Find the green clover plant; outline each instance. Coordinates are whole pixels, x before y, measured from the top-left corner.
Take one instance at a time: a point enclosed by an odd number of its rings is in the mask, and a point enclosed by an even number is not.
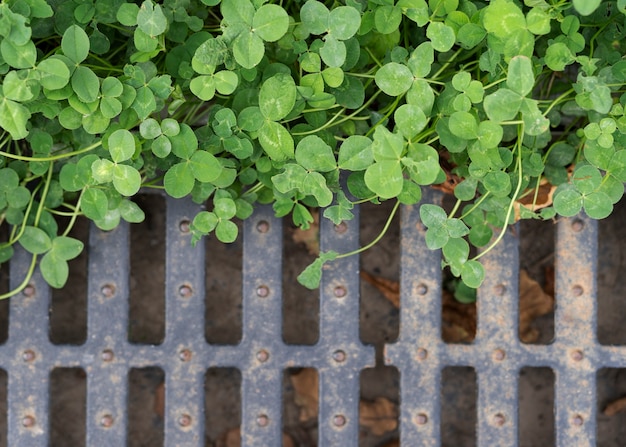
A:
[[[175,198],[189,197],[206,207],[191,222],[192,243],[211,233],[225,244],[238,238],[238,228],[233,219],[248,219],[256,204],[271,204],[277,216],[291,216],[295,224],[306,229],[313,220],[311,208],[323,208],[323,216],[338,224],[353,217],[352,209],[361,202],[396,202],[381,235],[358,252],[368,248],[383,235],[401,204],[418,204],[424,188],[439,187],[454,195],[457,202],[449,212],[438,205],[424,204],[420,212],[429,248],[442,250],[444,265],[461,280],[458,287],[466,297],[481,284],[485,273],[479,259],[499,241],[508,225],[525,218],[548,219],[584,212],[596,219],[607,217],[623,194],[626,177],[626,60],[626,1],[574,0],[289,0],[282,2],[263,0],[5,0],[0,5],[0,220],[7,230],[0,246],[0,262],[9,262],[18,243],[33,257],[22,284],[2,297],[12,296],[25,287],[37,264],[49,285],[61,288],[68,278],[68,261],[82,252],[82,243],[68,236],[78,216],[85,216],[105,231],[115,228],[121,220],[139,223],[145,216],[132,199],[141,189],[156,188]],[[351,254],[331,251],[324,253],[298,277],[306,287],[318,287],[323,264]],[[539,188],[550,187],[552,202],[537,204]]]

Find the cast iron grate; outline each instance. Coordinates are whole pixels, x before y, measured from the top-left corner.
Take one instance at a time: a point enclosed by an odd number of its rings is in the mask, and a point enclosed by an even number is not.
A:
[[[12,447],[48,446],[50,372],[56,368],[82,368],[87,375],[86,446],[125,445],[127,434],[128,373],[132,368],[159,367],[165,374],[164,446],[204,446],[204,381],[207,368],[230,367],[241,370],[241,422],[242,446],[278,446],[281,438],[281,383],[283,371],[296,367],[315,367],[319,375],[319,445],[348,447],[358,445],[359,375],[364,368],[374,366],[375,350],[359,341],[359,258],[341,259],[325,271],[320,292],[320,338],[314,346],[286,345],[281,339],[282,221],[274,218],[270,207],[260,207],[244,225],[243,286],[243,336],[238,346],[208,345],[204,335],[204,286],[205,250],[189,246],[189,221],[199,209],[189,201],[167,200],[166,241],[166,316],[165,339],[158,347],[127,342],[129,279],[129,227],[123,224],[110,233],[92,229],[89,238],[87,328],[87,341],[79,346],[51,344],[47,330],[50,292],[37,275],[19,298],[10,300],[9,339],[0,348],[0,366],[8,375],[8,445]],[[518,340],[518,239],[514,230],[508,231],[502,244],[483,258],[489,274],[479,294],[478,329],[472,345],[445,344],[441,339],[441,287],[440,254],[426,249],[417,205],[402,209],[400,337],[385,348],[385,363],[397,367],[400,377],[400,439],[403,446],[436,446],[441,444],[441,402],[440,389],[442,370],[450,366],[472,366],[476,372],[478,389],[476,438],[479,446],[512,446],[518,444],[518,375],[522,367],[550,367],[555,373],[555,425],[557,446],[596,445],[596,373],[601,368],[626,366],[626,348],[600,345],[596,337],[597,222],[582,216],[560,221],[557,232],[555,341],[548,345],[526,345]],[[321,246],[343,252],[352,251],[358,244],[358,211],[355,220],[336,228],[324,219],[321,229]],[[11,264],[11,287],[18,286],[30,262],[25,253],[18,253]]]

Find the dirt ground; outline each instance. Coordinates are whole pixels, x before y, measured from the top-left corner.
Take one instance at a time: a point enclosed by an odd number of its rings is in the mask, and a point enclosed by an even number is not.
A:
[[[131,289],[129,339],[136,343],[160,343],[164,334],[164,202],[159,196],[148,195],[139,197],[140,204],[147,212],[146,222],[132,226]],[[241,336],[241,240],[227,246],[210,240],[206,243],[207,257],[206,286],[208,291],[206,305],[206,337],[209,342],[219,344],[236,344]],[[626,313],[626,306],[619,277],[625,266],[624,253],[626,237],[626,206],[622,204],[613,215],[601,223],[599,285],[599,340],[608,344],[626,344],[626,336],[622,316]],[[376,346],[377,366],[361,373],[361,398],[368,402],[384,397],[394,404],[399,403],[399,374],[395,368],[382,365],[382,346],[397,339],[399,328],[398,309],[373,286],[363,282],[361,288],[361,340]],[[294,242],[292,228],[286,223],[284,233],[283,307],[284,312],[283,339],[290,344],[314,344],[318,336],[318,294],[298,285],[295,278],[313,258],[304,245]],[[554,445],[553,416],[554,372],[547,368],[524,368],[520,374],[520,447],[542,447]],[[442,397],[445,411],[442,417],[442,435],[446,446],[471,446],[475,444],[474,426],[476,419],[476,376],[472,368],[445,368],[443,376]],[[129,447],[162,445],[163,427],[161,394],[164,375],[158,368],[149,368],[130,372],[129,425]],[[51,446],[72,447],[85,445],[83,424],[67,422],[84,421],[85,375],[81,369],[54,370],[51,379]],[[238,426],[240,418],[239,372],[231,369],[211,369],[206,374],[206,447],[226,447],[223,437],[227,431]],[[50,338],[55,343],[81,344],[85,339],[86,256],[72,262],[72,277],[67,287],[54,293],[50,324]],[[548,222],[525,222],[520,225],[521,243],[521,266],[540,284],[544,283],[553,261],[554,224]],[[399,278],[400,226],[395,222],[383,241],[361,256],[361,269],[378,276],[395,281]],[[294,387],[289,375],[299,372],[289,370],[284,377],[284,430],[298,447],[316,446],[316,420],[300,423]],[[610,401],[626,395],[626,370],[606,369],[598,373],[598,403],[600,410]],[[609,447],[624,445],[626,426],[624,413],[612,417],[598,416],[598,445]],[[365,205],[361,213],[361,236],[363,245],[375,237],[387,218],[390,207]],[[362,430],[360,445],[364,447],[385,446],[397,436],[397,430],[376,436],[369,430]],[[0,374],[0,447],[6,446],[6,374]],[[534,325],[540,332],[539,343],[549,343],[553,335],[553,315],[549,314],[535,321]],[[0,302],[0,342],[6,341],[7,305]],[[85,239],[88,225],[77,225],[74,235]],[[2,271],[1,282],[6,288],[6,271]]]

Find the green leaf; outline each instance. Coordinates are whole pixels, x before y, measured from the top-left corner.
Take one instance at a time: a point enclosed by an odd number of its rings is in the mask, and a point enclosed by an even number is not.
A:
[[[361,16],[358,10],[350,6],[339,6],[330,11],[328,23],[328,34],[339,40],[346,40],[354,36],[359,29],[361,24]]]
[[[135,154],[135,140],[133,135],[126,129],[119,129],[111,133],[107,141],[112,160],[116,163],[120,163],[129,159]]]
[[[365,172],[365,182],[368,188],[382,198],[385,199],[396,197],[402,192],[403,186],[403,180],[401,164],[398,160],[382,160],[371,165]]]
[[[439,156],[437,151],[432,147],[428,145],[419,143],[413,143],[409,145],[409,149],[407,157],[402,158],[402,163],[407,169],[412,180],[419,185],[429,185],[435,183],[441,169],[439,165]]]
[[[237,74],[231,71],[223,70],[218,72],[214,74],[215,85],[215,89],[221,94],[225,95],[229,95],[235,91],[238,85],[239,81]]]
[[[426,34],[432,43],[433,49],[439,52],[447,52],[452,48],[456,40],[456,37],[453,29],[441,22],[431,22],[427,29]]]
[[[137,17],[139,10],[139,6],[133,3],[123,3],[117,11],[116,16],[117,20],[124,26],[135,26],[137,23]]]
[[[340,169],[354,171],[364,170],[373,163],[372,141],[364,136],[354,135],[349,137],[341,144],[338,159],[338,165]]]
[[[285,35],[289,26],[289,17],[286,11],[280,6],[272,4],[265,4],[258,9],[254,15],[252,24],[254,33],[255,33],[262,39],[267,42],[275,42]]]
[[[588,216],[594,219],[603,219],[609,216],[613,210],[613,202],[607,194],[600,191],[595,191],[583,197],[583,209]]]
[[[172,149],[172,145],[170,140],[166,135],[161,135],[154,140],[151,145],[151,150],[154,155],[160,158],[165,158],[170,154]]]
[[[25,226],[23,234],[19,239],[19,243],[24,249],[30,253],[38,255],[47,252],[52,246],[52,241],[46,232],[39,228],[32,226]]]
[[[347,54],[347,50],[344,42],[337,39],[329,35],[325,40],[324,45],[319,52],[324,63],[330,67],[339,67],[343,65],[346,60]]]
[[[219,219],[213,212],[201,211],[194,217],[191,228],[205,234],[207,234],[214,230],[218,223]]]
[[[297,162],[306,169],[311,171],[326,172],[331,171],[337,168],[337,163],[332,148],[323,141],[320,137],[313,135],[309,135],[302,139],[298,144],[295,151],[295,157]]]
[[[145,86],[137,89],[137,93],[135,98],[132,103],[131,108],[136,112],[139,119],[142,120],[146,118],[155,111],[156,107],[156,100],[154,94],[149,87]]]
[[[261,38],[252,32],[243,32],[233,41],[233,54],[237,63],[241,65],[244,68],[251,69],[260,63],[265,52],[265,47]]]
[[[259,142],[264,150],[271,159],[275,161],[284,161],[294,157],[294,142],[290,133],[285,127],[278,123],[271,121],[267,121],[259,131],[258,138],[259,138]]]
[[[332,202],[333,197],[332,193],[326,184],[326,180],[323,175],[317,172],[312,172],[307,174],[303,181],[301,191],[306,194],[314,196],[317,201],[317,205],[320,207],[324,207],[329,206]]]
[[[402,20],[402,10],[400,7],[389,5],[384,5],[376,8],[374,16],[374,22],[376,30],[381,34],[388,35],[397,31]]]
[[[64,236],[59,236],[52,239],[52,244],[51,251],[57,258],[65,261],[73,259],[80,255],[85,245],[79,240],[70,237]]]
[[[28,109],[24,106],[18,103],[3,97],[0,101],[0,127],[9,132],[11,136],[15,141],[26,137],[28,133],[26,126],[31,115]]]
[[[66,86],[70,79],[70,72],[65,63],[58,59],[49,58],[42,61],[37,65],[37,70],[40,74],[40,80],[42,87],[43,87],[49,90],[57,90]]]
[[[229,24],[243,23],[247,25],[252,25],[252,22],[255,10],[253,4],[247,0],[230,0],[228,1],[222,1],[220,6],[222,15],[226,22]]]
[[[397,108],[394,114],[395,123],[402,134],[406,139],[411,139],[421,132],[427,126],[428,119],[421,108],[415,105],[409,104],[404,104]]]
[[[501,88],[490,95],[485,96],[483,104],[484,104],[485,111],[490,120],[498,123],[514,119],[518,113],[522,103],[523,98],[517,93],[505,88]]]
[[[516,56],[510,60],[507,77],[507,87],[511,90],[522,96],[528,95],[532,90],[535,84],[533,69],[531,59],[525,56]]]
[[[104,219],[108,210],[108,200],[105,193],[102,190],[94,188],[86,188],[82,195],[81,202],[81,209],[86,217],[92,220],[100,220]]]
[[[192,93],[196,95],[197,97],[203,101],[209,101],[214,97],[215,93],[215,80],[213,76],[202,75],[204,76],[199,76],[192,79],[189,86]]]
[[[468,112],[454,112],[450,117],[448,125],[451,132],[455,135],[466,140],[478,138],[478,124],[474,115]]]
[[[483,17],[483,24],[487,32],[491,33],[500,39],[505,40],[519,30],[525,29],[526,25],[526,19],[521,9],[515,4],[507,0],[496,0],[489,3],[485,10]]]
[[[191,193],[195,182],[193,174],[190,165],[186,162],[182,162],[171,167],[165,174],[163,183],[164,183],[166,193],[174,198],[181,198]]]
[[[325,33],[327,31],[330,17],[330,12],[324,4],[316,0],[308,0],[302,7],[300,10],[300,17],[304,25],[309,32],[317,35]]]
[[[297,93],[295,82],[290,75],[279,73],[266,80],[261,87],[259,94],[259,108],[264,117],[273,121],[279,121],[288,115],[294,107]]]
[[[556,71],[563,71],[565,67],[575,61],[575,56],[566,44],[562,42],[557,42],[552,44],[547,48],[544,60],[549,69]]]
[[[51,252],[43,256],[40,262],[40,271],[45,281],[53,288],[60,288],[64,286],[67,281],[69,274],[69,267],[66,261],[60,259]]]
[[[190,160],[190,167],[194,177],[201,182],[208,183],[215,181],[222,173],[223,167],[215,156],[206,151],[198,150],[193,155]]]
[[[462,265],[461,272],[461,277],[463,281],[468,287],[473,288],[477,288],[481,285],[483,281],[485,276],[485,272],[484,268],[480,262],[473,260],[469,260]]]
[[[162,10],[160,5],[154,4],[151,0],[147,0],[142,3],[137,15],[137,23],[140,30],[152,37],[165,33],[168,24],[167,19]]]
[[[424,225],[429,228],[432,227],[442,227],[447,219],[447,214],[440,206],[431,204],[422,204],[419,211],[421,220]]]
[[[137,204],[127,199],[121,201],[118,208],[121,216],[124,220],[130,223],[139,223],[145,221],[145,214]]]
[[[231,243],[235,241],[237,237],[238,233],[238,228],[236,224],[229,220],[221,220],[217,225],[215,230],[215,234],[218,240],[223,243]]]
[[[338,253],[334,251],[329,251],[320,253],[320,256],[303,271],[297,278],[298,282],[309,289],[313,289],[318,288],[321,280],[322,270],[325,263],[333,260],[338,257]]]
[[[573,5],[577,12],[583,16],[591,15],[601,4],[602,0],[573,0]]]
[[[74,63],[79,64],[87,58],[90,47],[90,43],[89,38],[84,30],[79,25],[72,25],[66,29],[62,36],[61,47],[65,56],[72,60]]]
[[[34,42],[30,41],[23,45],[18,45],[7,39],[2,39],[0,42],[0,53],[5,62],[12,67],[17,69],[32,68],[35,66],[37,55],[37,51]]]
[[[469,252],[469,244],[464,239],[460,238],[451,238],[442,248],[442,252],[445,258],[451,265],[460,267],[468,260]]]
[[[133,196],[138,192],[141,186],[141,176],[135,168],[127,165],[115,165],[112,171],[113,175],[113,184],[115,188],[121,195],[128,196]]]
[[[161,135],[162,133],[161,127],[159,123],[153,118],[147,118],[140,124],[139,128],[140,134],[143,138],[148,139],[154,139]]]
[[[71,82],[72,88],[80,100],[85,103],[91,103],[97,100],[99,95],[100,87],[99,77],[89,68],[84,66],[77,66],[71,77]]]
[[[177,135],[169,137],[171,144],[173,153],[180,158],[185,159],[190,159],[191,157],[198,148],[198,140],[194,132],[189,125],[182,123],[180,126],[180,131]]]
[[[214,208],[213,212],[221,219],[230,219],[234,217],[236,213],[236,206],[235,202],[232,198],[228,197],[223,197],[214,200]]]
[[[395,62],[391,62],[386,64],[377,71],[375,75],[375,81],[378,87],[385,93],[390,96],[398,96],[409,90],[414,80],[413,75],[407,66]]]
[[[554,195],[553,205],[558,214],[565,217],[570,217],[579,213],[582,208],[583,202],[583,197],[580,192],[572,188],[568,188],[561,190],[557,190]]]
[[[372,147],[374,157],[376,161],[389,160],[399,160],[404,149],[405,141],[401,135],[396,133],[391,133],[385,126],[377,126],[375,132]]]

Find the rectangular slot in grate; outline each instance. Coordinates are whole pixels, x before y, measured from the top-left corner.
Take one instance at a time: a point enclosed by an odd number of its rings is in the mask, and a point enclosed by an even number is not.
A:
[[[395,250],[399,267],[399,308],[389,305],[385,316],[376,315],[371,320],[397,326],[370,339],[374,346],[362,342],[360,292],[365,289],[359,274],[359,257],[339,259],[325,270],[318,297],[303,305],[283,272],[289,235],[270,207],[260,207],[242,226],[242,244],[223,248],[235,261],[228,278],[212,278],[211,265],[220,259],[211,244],[190,246],[189,221],[201,208],[190,201],[159,199],[165,205],[162,222],[157,225],[165,261],[157,306],[164,308],[159,344],[148,344],[128,335],[139,314],[130,297],[136,293],[131,268],[139,261],[130,240],[139,238],[141,231],[123,224],[109,233],[90,228],[87,249],[86,336],[83,344],[53,344],[48,333],[51,293],[37,274],[24,292],[9,301],[8,338],[0,347],[0,369],[6,371],[6,399],[0,405],[6,416],[6,445],[13,447],[47,447],[57,426],[51,417],[50,392],[60,382],[54,371],[84,371],[85,404],[84,411],[84,444],[90,446],[133,445],[139,411],[156,427],[154,445],[205,446],[205,439],[216,442],[230,429],[244,447],[281,445],[284,432],[297,442],[329,446],[358,446],[361,432],[360,407],[361,399],[376,401],[369,384],[378,371],[388,370],[389,398],[397,412],[397,438],[401,446],[462,445],[449,431],[458,424],[450,420],[456,398],[455,383],[476,384],[463,399],[470,402],[461,413],[476,446],[504,446],[525,445],[520,432],[528,421],[518,414],[534,396],[520,384],[520,371],[553,371],[552,397],[554,437],[545,442],[562,447],[596,445],[597,427],[605,427],[604,415],[598,414],[598,406],[612,397],[597,382],[606,372],[626,367],[626,349],[597,343],[598,223],[583,216],[558,221],[554,249],[556,302],[553,342],[549,344],[524,344],[519,337],[520,240],[525,232],[518,227],[507,230],[502,243],[483,258],[489,274],[477,297],[475,339],[464,343],[447,343],[442,336],[443,284],[439,253],[426,249],[418,206],[403,206]],[[305,369],[317,370],[318,413],[304,434],[286,409],[285,400],[290,393],[288,374]],[[359,213],[355,207],[355,220],[340,230],[324,218],[320,223],[320,247],[346,253],[360,246]],[[307,311],[319,307],[319,318],[297,318],[303,326],[318,326],[316,336],[294,334],[284,337],[284,321],[292,311]],[[220,333],[220,313],[230,305],[231,322],[241,318],[241,335],[232,339]],[[19,284],[31,258],[19,250],[11,265],[11,287]],[[221,392],[231,397],[229,411],[215,400]],[[219,304],[230,282],[238,295]],[[136,411],[131,404],[140,399],[151,408]],[[436,193],[426,192],[425,201],[440,201]],[[145,391],[147,400],[136,397]],[[370,257],[365,265],[377,264]]]

